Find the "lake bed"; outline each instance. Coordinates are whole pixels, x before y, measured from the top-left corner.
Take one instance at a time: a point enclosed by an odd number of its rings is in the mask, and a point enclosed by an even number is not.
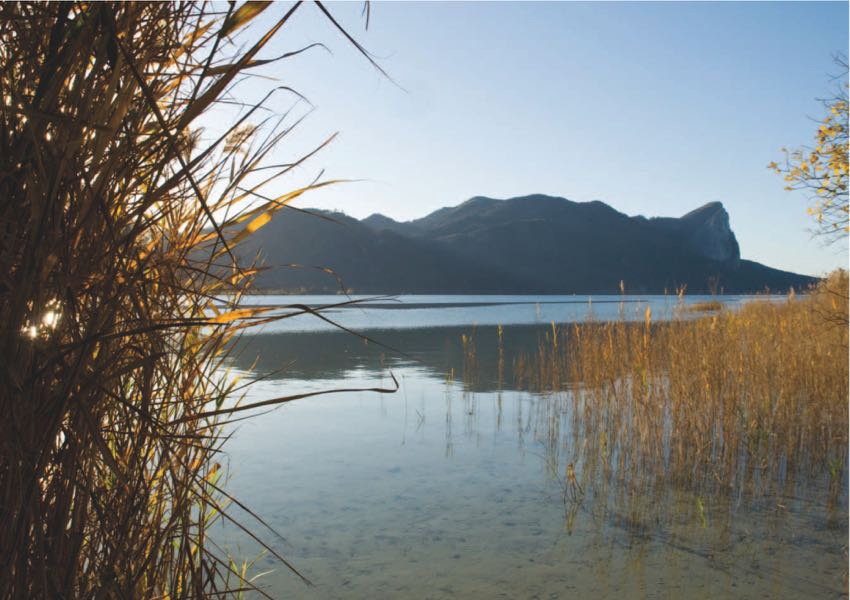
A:
[[[287,539],[279,540],[256,524],[252,528],[315,584],[309,587],[267,555],[250,572],[273,570],[261,579],[273,597],[334,598],[504,598],[631,597],[759,598],[836,597],[847,589],[847,493],[830,502],[823,481],[789,482],[767,494],[751,491],[702,497],[677,481],[662,487],[661,496],[645,497],[613,487],[597,489],[576,503],[571,500],[566,468],[578,452],[568,393],[534,393],[519,388],[507,374],[497,382],[497,325],[502,325],[506,362],[533,347],[550,330],[586,318],[644,320],[648,306],[654,319],[671,318],[681,305],[676,297],[603,298],[575,304],[546,297],[513,297],[485,304],[481,297],[402,298],[409,308],[336,308],[335,321],[368,335],[369,341],[320,325],[289,324],[318,318],[308,315],[277,322],[257,335],[245,336],[231,362],[234,372],[257,380],[249,389],[247,401],[342,387],[392,387],[391,372],[400,385],[397,393],[351,392],[299,400],[234,426],[225,448],[229,461],[229,490]],[[234,556],[251,559],[261,553],[258,545],[233,526],[225,523],[217,534]],[[464,345],[476,341],[477,377],[464,377]],[[283,298],[270,303],[324,305],[338,303],[339,297]],[[733,308],[753,298],[723,297]]]

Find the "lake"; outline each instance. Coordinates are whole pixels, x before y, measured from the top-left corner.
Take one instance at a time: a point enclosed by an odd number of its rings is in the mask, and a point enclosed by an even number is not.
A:
[[[611,488],[574,500],[565,470],[578,449],[564,393],[534,393],[521,389],[510,375],[510,364],[524,353],[531,353],[550,330],[590,318],[644,321],[649,307],[653,320],[700,316],[682,306],[712,298],[663,296],[410,296],[378,298],[362,305],[334,306],[349,301],[345,296],[252,296],[245,304],[326,306],[319,314],[368,338],[356,337],[313,315],[301,315],[263,326],[240,341],[229,363],[233,373],[252,381],[245,401],[337,388],[393,388],[390,372],[400,384],[395,394],[356,391],[299,400],[228,427],[229,490],[286,539],[278,538],[233,505],[232,511],[314,583],[307,586],[233,525],[224,523],[215,538],[238,559],[258,559],[251,570],[271,596],[305,598],[601,598],[613,597],[764,598],[841,597],[847,590],[847,481],[838,498],[827,496],[822,481],[788,481],[768,495],[750,491],[700,498],[685,486],[671,481],[658,499]],[[771,301],[769,297],[725,296],[716,298],[733,308],[750,301]],[[499,324],[502,328],[504,368],[499,368]],[[466,359],[472,346],[476,360],[473,374]]]

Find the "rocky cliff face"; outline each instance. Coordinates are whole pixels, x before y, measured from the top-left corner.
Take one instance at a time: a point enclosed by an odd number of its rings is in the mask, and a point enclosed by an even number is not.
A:
[[[736,237],[730,226],[729,214],[720,202],[712,202],[684,216],[680,219],[684,226],[690,229],[687,233],[689,246],[703,256],[719,262],[736,264],[740,259],[740,251]]]
[[[650,223],[658,229],[678,237],[685,246],[698,255],[731,267],[736,267],[740,260],[740,249],[734,233],[731,228],[729,215],[722,203],[718,202],[710,202],[688,213],[680,218],[656,218],[650,219]]]

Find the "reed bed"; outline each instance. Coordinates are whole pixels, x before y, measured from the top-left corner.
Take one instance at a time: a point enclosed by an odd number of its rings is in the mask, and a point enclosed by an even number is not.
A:
[[[263,3],[14,3],[0,5],[0,357],[0,598],[194,598],[233,595],[256,587],[243,565],[234,564],[207,536],[212,521],[230,517],[231,497],[220,486],[221,420],[238,410],[238,384],[220,373],[228,342],[244,328],[266,318],[265,309],[244,309],[238,305],[256,269],[235,255],[239,241],[270,220],[272,213],[317,184],[278,196],[264,198],[262,191],[303,162],[269,166],[265,158],[292,128],[262,104],[238,105],[233,88],[256,67],[272,61],[260,59],[259,52],[301,6]],[[238,113],[221,135],[205,141],[197,120],[223,101]],[[267,28],[240,38],[253,18],[266,10]],[[288,400],[280,397],[261,403],[266,406]],[[295,307],[288,316],[312,311]],[[276,87],[276,98],[291,92]]]
[[[669,490],[687,490],[703,511],[705,498],[760,498],[795,485],[830,490],[830,503],[843,493],[847,463],[848,427],[848,293],[846,271],[838,271],[809,294],[780,301],[753,301],[737,310],[724,309],[712,315],[694,319],[693,315],[654,324],[648,308],[643,322],[585,322],[553,330],[543,337],[535,354],[515,361],[515,378],[521,387],[554,394],[544,417],[549,437],[556,441],[566,418],[572,434],[569,468],[577,485],[639,497],[650,503]]]
[[[707,312],[718,311],[723,308],[723,303],[717,300],[708,300],[710,301],[696,302],[686,305],[684,309],[691,312]]]

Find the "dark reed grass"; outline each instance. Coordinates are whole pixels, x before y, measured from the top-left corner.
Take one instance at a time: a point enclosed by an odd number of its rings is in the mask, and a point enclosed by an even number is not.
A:
[[[234,564],[207,536],[212,521],[229,517],[230,496],[220,487],[220,421],[238,408],[235,385],[219,370],[228,342],[244,328],[268,318],[264,310],[238,306],[256,268],[235,258],[237,243],[269,220],[274,212],[310,187],[252,204],[266,188],[300,163],[269,168],[265,159],[290,130],[267,118],[262,105],[246,105],[221,137],[203,144],[197,120],[226,97],[231,104],[236,84],[263,61],[259,53],[302,6],[253,2],[242,4],[166,3],[3,3],[0,10],[0,404],[0,598],[194,598],[236,594],[254,587],[243,566]],[[261,11],[269,25],[241,50],[234,37]],[[312,311],[297,306],[289,315]]]

